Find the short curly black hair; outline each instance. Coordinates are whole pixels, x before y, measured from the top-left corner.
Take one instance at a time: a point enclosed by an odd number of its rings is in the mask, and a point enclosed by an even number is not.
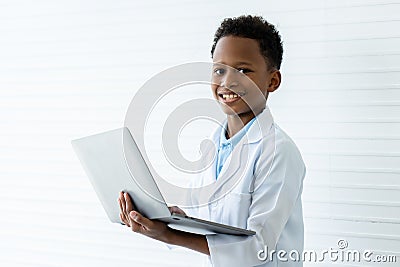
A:
[[[264,57],[269,68],[273,67],[279,70],[281,65],[283,52],[283,47],[280,34],[272,24],[268,23],[265,19],[260,16],[242,15],[242,16],[224,19],[214,35],[214,39],[211,51],[211,57],[213,58],[215,47],[220,38],[227,36],[234,36],[255,39],[259,44],[261,53]]]

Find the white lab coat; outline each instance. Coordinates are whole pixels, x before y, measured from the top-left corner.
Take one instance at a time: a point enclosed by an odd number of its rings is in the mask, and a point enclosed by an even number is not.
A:
[[[193,207],[185,211],[191,215],[209,220],[256,231],[256,235],[248,237],[227,235],[207,235],[207,240],[210,252],[206,266],[222,267],[273,266],[297,267],[302,266],[302,262],[289,260],[289,254],[283,255],[288,261],[279,261],[276,256],[271,260],[259,260],[258,252],[267,246],[269,252],[273,249],[277,251],[284,250],[289,253],[293,250],[297,250],[301,254],[303,250],[304,237],[302,207],[301,199],[302,187],[306,169],[300,153],[296,146],[287,134],[274,123],[270,110],[266,108],[249,129],[247,134],[234,149],[224,165],[217,180],[215,169],[216,159],[215,155],[207,155],[208,159],[214,159],[211,165],[197,179],[192,182],[192,187],[203,187],[208,184],[214,184],[213,190],[208,189],[201,194],[190,194],[189,198]],[[219,127],[212,136],[213,143],[218,144],[221,128]]]

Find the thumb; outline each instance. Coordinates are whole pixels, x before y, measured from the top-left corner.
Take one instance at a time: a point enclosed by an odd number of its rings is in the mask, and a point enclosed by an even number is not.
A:
[[[151,224],[152,223],[151,220],[150,220],[139,213],[135,211],[131,211],[130,214],[131,219],[135,221],[135,222],[144,226],[145,227],[149,227]]]
[[[172,207],[168,207],[171,213],[178,213],[176,214],[186,215],[184,211],[178,207],[176,206],[170,206]]]

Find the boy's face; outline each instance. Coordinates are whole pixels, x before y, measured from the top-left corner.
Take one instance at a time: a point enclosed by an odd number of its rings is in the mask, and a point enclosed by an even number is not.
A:
[[[265,59],[261,53],[259,45],[257,41],[253,39],[233,36],[225,36],[218,41],[214,51],[213,60],[212,85],[211,85],[214,96],[221,105],[223,112],[229,115],[235,115],[244,116],[253,114],[256,115],[262,111],[265,107],[268,93],[274,91],[279,87],[281,78],[279,70],[273,69],[268,69]]]

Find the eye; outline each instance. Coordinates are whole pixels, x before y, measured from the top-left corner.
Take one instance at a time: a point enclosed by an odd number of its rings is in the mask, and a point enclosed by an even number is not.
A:
[[[225,72],[225,70],[221,68],[216,68],[218,69],[214,69],[214,73],[219,76],[223,75]]]
[[[237,71],[244,74],[251,72],[253,72],[249,69],[245,68],[238,68]]]

